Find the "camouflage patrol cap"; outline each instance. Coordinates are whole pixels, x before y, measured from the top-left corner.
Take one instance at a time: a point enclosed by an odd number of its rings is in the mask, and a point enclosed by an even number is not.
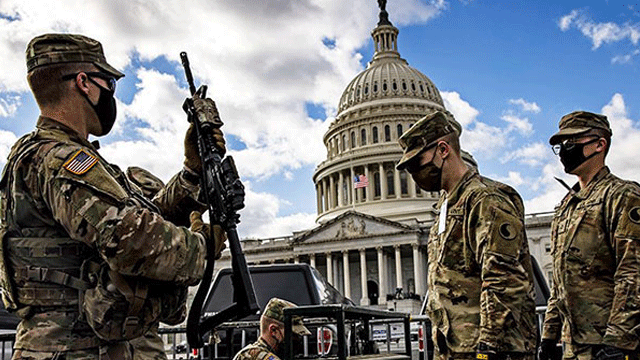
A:
[[[549,143],[553,145],[560,143],[564,138],[571,137],[585,133],[593,129],[602,129],[606,131],[612,136],[612,132],[607,117],[604,115],[583,111],[575,111],[562,117],[559,123],[559,131],[550,138]]]
[[[411,160],[424,150],[434,145],[436,141],[442,137],[451,133],[455,133],[459,135],[460,131],[456,129],[456,126],[446,113],[441,111],[436,111],[427,115],[421,119],[402,135],[398,140],[398,142],[404,150],[403,156],[395,167],[399,170],[404,169]]]
[[[284,323],[284,316],[283,309],[288,308],[296,307],[298,306],[288,301],[277,298],[272,298],[266,306],[262,316]],[[292,320],[292,332],[301,336],[308,335],[312,334],[310,332],[303,324],[302,318],[298,316],[294,316]]]
[[[38,36],[31,40],[27,46],[26,53],[26,59],[28,72],[40,66],[62,63],[90,62],[103,71],[113,76],[118,79],[125,75],[117,70],[106,62],[102,46],[100,42],[85,36],[76,34],[51,33]]]

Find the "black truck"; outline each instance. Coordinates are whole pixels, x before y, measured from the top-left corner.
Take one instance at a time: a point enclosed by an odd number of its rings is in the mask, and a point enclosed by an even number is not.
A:
[[[279,265],[255,266],[248,267],[261,311],[272,297],[276,297],[290,301],[300,306],[295,311],[301,314],[312,335],[305,338],[303,343],[295,345],[287,339],[289,354],[284,358],[314,358],[321,357],[340,358],[381,352],[369,337],[369,321],[379,319],[409,325],[409,315],[400,313],[367,309],[358,307],[326,281],[317,270],[306,264],[283,264]],[[210,337],[209,342],[203,350],[203,357],[210,359],[231,359],[242,347],[255,341],[259,335],[259,314],[248,316],[238,321],[223,323]],[[213,283],[204,308],[205,316],[214,314],[232,303],[232,270],[228,268],[219,271]],[[285,320],[291,312],[285,311]],[[410,354],[410,341],[406,341],[409,348]]]

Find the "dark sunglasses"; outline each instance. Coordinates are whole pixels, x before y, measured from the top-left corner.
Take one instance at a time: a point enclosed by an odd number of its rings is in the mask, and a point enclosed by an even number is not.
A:
[[[573,149],[577,145],[586,145],[591,144],[598,141],[601,138],[597,135],[587,135],[577,138],[569,139],[565,140],[558,144],[552,145],[552,150],[555,155],[559,155],[562,148],[569,150]],[[578,141],[584,138],[593,138],[588,141],[583,143],[579,143]]]
[[[76,78],[78,74],[83,73],[84,73],[89,77],[96,77],[104,80],[107,82],[108,90],[113,91],[115,91],[116,87],[116,82],[117,80],[113,77],[108,75],[101,72],[79,72],[77,73],[64,75],[62,76],[62,80],[67,81]]]

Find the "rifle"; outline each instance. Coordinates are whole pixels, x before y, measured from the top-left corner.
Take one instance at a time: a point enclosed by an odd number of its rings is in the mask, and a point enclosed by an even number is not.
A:
[[[205,334],[225,321],[233,321],[255,313],[259,310],[254,289],[237,233],[237,225],[240,215],[236,212],[244,207],[244,187],[240,180],[232,156],[223,158],[215,146],[212,130],[223,125],[216,110],[214,119],[208,119],[206,114],[196,111],[193,99],[206,99],[207,86],[203,85],[196,91],[186,52],[181,52],[180,56],[192,97],[185,100],[183,107],[188,116],[188,121],[194,125],[198,140],[199,155],[202,162],[202,172],[200,180],[201,190],[209,212],[210,223],[220,225],[226,232],[229,244],[233,273],[232,279],[234,303],[212,316],[202,317],[202,308],[213,277],[215,246],[213,238],[207,245],[207,259],[203,279],[198,288],[189,312],[187,322],[187,339],[190,347],[195,350],[204,346],[203,338]]]

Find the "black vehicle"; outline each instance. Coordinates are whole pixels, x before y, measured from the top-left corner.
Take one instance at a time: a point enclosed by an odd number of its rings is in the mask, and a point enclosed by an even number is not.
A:
[[[283,264],[281,265],[253,266],[249,268],[259,306],[262,311],[270,299],[276,297],[290,301],[300,306],[339,304],[352,306],[356,305],[326,281],[318,271],[307,264]],[[225,323],[218,327],[215,335],[216,341],[212,341],[204,350],[206,358],[215,359],[231,359],[243,346],[256,341],[259,334],[259,314],[255,314],[233,322]],[[219,271],[214,281],[205,304],[204,311],[205,316],[212,315],[231,304],[233,300],[233,290],[231,281],[232,269],[226,268]],[[322,353],[334,354],[337,350],[334,344],[335,330],[330,327],[323,326],[309,328],[312,334],[303,345],[305,349],[299,349],[312,356]]]

